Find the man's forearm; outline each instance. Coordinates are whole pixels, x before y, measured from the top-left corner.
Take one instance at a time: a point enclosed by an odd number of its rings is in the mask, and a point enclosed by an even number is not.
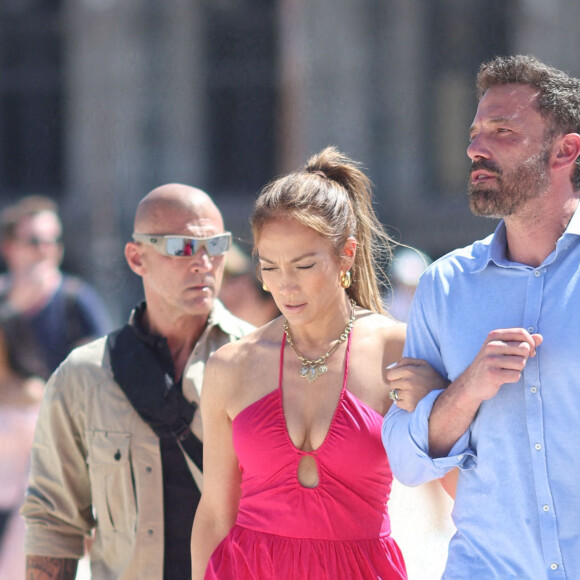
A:
[[[44,556],[28,555],[26,561],[26,580],[74,580],[76,575],[78,560],[67,558],[57,558]]]
[[[453,446],[469,427],[479,407],[480,402],[464,398],[460,392],[462,386],[460,378],[456,383],[452,383],[448,388],[439,395],[433,406],[429,420],[429,455],[434,458],[446,457]]]
[[[442,392],[433,406],[429,421],[429,453],[431,457],[443,457],[447,455],[457,440],[469,427],[483,401],[494,398],[504,383],[516,383],[520,379],[528,357],[536,355],[536,349],[542,342],[542,336],[538,334],[531,335],[523,328],[493,329],[488,335],[481,349],[473,361],[465,371]]]

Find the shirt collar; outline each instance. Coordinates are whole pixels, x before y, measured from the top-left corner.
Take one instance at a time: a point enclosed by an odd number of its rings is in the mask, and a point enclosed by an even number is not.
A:
[[[507,243],[505,223],[502,219],[497,226],[494,233],[483,240],[475,242],[473,255],[476,260],[475,268],[471,271],[475,273],[479,272],[486,268],[492,262],[498,266],[507,267],[509,262],[506,256]]]
[[[561,239],[569,235],[580,235],[580,203],[579,203]]]
[[[143,320],[146,308],[146,301],[140,301],[130,314],[129,324],[140,340],[152,347],[156,347],[161,337],[148,331],[143,322]]]
[[[219,299],[215,299],[207,324],[208,328],[216,326],[220,328],[221,331],[228,335],[236,336],[237,338],[241,338],[239,322],[225,307]]]
[[[479,272],[486,268],[492,262],[499,267],[528,267],[526,266],[517,264],[509,260],[506,255],[507,241],[506,228],[504,220],[501,220],[497,226],[493,235],[480,242],[475,243],[482,245],[482,250],[476,258],[477,264],[472,272]],[[579,203],[568,225],[556,245],[556,249],[553,254],[557,253],[564,240],[572,236],[580,236],[580,205]]]
[[[227,335],[239,335],[239,327],[234,318],[220,301],[217,298],[214,303],[208,319],[204,334],[208,333],[216,326]],[[149,332],[146,328],[143,322],[144,315],[146,308],[146,301],[141,301],[132,312],[129,320],[129,324],[140,339],[150,346],[158,348],[160,341],[165,341],[164,337],[159,336]]]

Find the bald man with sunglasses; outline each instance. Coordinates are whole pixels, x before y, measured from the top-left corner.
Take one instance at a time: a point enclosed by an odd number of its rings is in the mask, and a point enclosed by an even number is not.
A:
[[[191,576],[190,535],[193,518],[200,495],[202,466],[200,417],[197,409],[205,364],[210,354],[223,345],[251,332],[254,327],[231,315],[217,299],[224,271],[225,255],[231,244],[231,233],[224,231],[222,215],[206,192],[181,184],[168,184],[153,190],[138,204],[132,240],[125,245],[125,256],[130,269],[142,278],[145,300],[135,308],[127,325],[118,331],[74,351],[49,381],[35,437],[29,491],[22,511],[27,523],[27,580],[75,579],[78,559],[83,556],[83,539],[94,535],[90,553],[92,580],[189,580]]]

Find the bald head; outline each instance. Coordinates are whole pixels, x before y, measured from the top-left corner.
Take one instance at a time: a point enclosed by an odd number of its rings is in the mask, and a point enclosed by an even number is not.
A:
[[[142,199],[137,208],[134,225],[134,231],[139,233],[160,234],[178,233],[189,226],[202,227],[208,226],[216,230],[216,234],[223,231],[223,219],[221,213],[209,195],[199,189],[184,184],[171,183],[155,188]]]
[[[147,306],[147,323],[152,331],[165,336],[172,333],[172,321],[194,319],[204,327],[220,290],[225,263],[225,254],[210,255],[205,246],[191,255],[172,255],[141,241],[128,241],[125,247],[125,257],[130,268],[142,278]],[[225,233],[222,215],[212,200],[205,192],[187,185],[172,183],[158,187],[145,196],[138,205],[134,225],[134,233],[155,236],[172,236],[203,239]]]

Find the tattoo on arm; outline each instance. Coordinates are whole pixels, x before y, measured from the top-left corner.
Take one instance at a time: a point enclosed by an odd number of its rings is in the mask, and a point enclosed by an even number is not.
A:
[[[52,557],[31,555],[26,557],[26,580],[74,580],[76,575],[78,560],[67,558],[56,558]]]

